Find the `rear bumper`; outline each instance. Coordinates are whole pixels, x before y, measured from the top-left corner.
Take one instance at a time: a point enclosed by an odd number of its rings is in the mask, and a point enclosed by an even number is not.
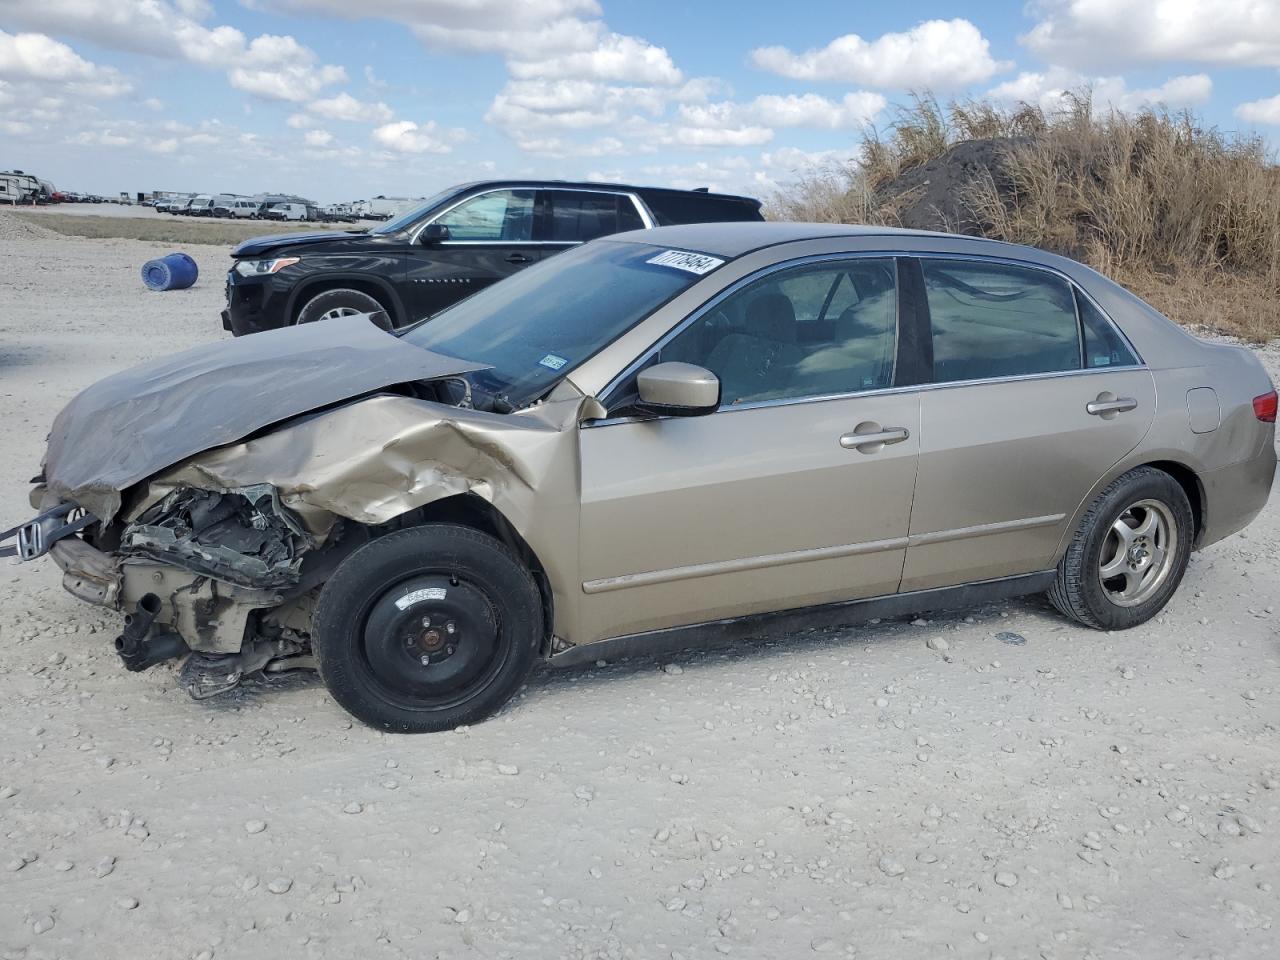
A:
[[[1258,457],[1200,475],[1204,493],[1204,529],[1198,543],[1202,547],[1223,539],[1241,530],[1254,520],[1266,505],[1272,489],[1277,465],[1277,460],[1273,444],[1268,442]]]

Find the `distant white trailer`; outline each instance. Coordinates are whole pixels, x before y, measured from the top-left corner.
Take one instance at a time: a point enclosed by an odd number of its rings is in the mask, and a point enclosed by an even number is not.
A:
[[[0,202],[6,202],[12,204],[32,203],[44,194],[44,188],[42,182],[32,175],[17,171],[0,173]]]
[[[398,216],[415,208],[425,201],[421,198],[376,197],[370,200],[359,201],[352,205],[353,212],[364,219],[387,220]]]

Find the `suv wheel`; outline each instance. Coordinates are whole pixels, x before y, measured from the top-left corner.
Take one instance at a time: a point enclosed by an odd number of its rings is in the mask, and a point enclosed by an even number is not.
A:
[[[527,568],[496,539],[471,528],[448,524],[434,524],[397,531],[363,546],[344,559],[322,590],[313,618],[312,645],[321,676],[334,698],[355,717],[375,727],[397,732],[434,732],[482,720],[507,702],[519,688],[537,656],[544,633],[540,594]]]
[[[1184,490],[1170,475],[1154,468],[1142,467],[1113,480],[1090,507],[1058,567],[1057,580],[1047,595],[1057,610],[1089,626],[1102,629],[1125,629],[1148,621],[1163,608],[1177,588],[1188,565],[1194,533],[1194,517]]]
[[[361,291],[347,288],[340,288],[323,292],[306,301],[298,313],[296,322],[299,324],[365,313],[370,314],[373,323],[383,329],[390,330],[392,325],[389,315],[383,305],[375,298]]]

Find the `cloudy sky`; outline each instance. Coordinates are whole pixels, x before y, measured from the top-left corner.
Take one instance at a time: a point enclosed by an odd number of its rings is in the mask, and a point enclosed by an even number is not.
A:
[[[1063,90],[1091,84],[1099,101],[1127,111],[1155,102],[1195,109],[1220,128],[1253,131],[1280,143],[1280,0],[989,0],[981,3],[740,0],[356,0],[0,0],[0,168],[34,171],[62,188],[106,193],[162,189],[241,192],[288,190],[329,202],[381,194],[422,196],[454,182],[492,176],[589,177],[767,193],[810,163],[849,157],[863,124],[886,125],[913,89],[1053,105]]]

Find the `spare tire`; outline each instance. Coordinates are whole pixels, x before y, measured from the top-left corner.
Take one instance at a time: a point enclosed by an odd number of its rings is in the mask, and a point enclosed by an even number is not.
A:
[[[338,317],[360,314],[369,314],[373,323],[386,331],[392,329],[393,323],[384,305],[372,296],[359,290],[348,288],[339,288],[325,291],[307,300],[298,312],[295,322],[299,324]]]

